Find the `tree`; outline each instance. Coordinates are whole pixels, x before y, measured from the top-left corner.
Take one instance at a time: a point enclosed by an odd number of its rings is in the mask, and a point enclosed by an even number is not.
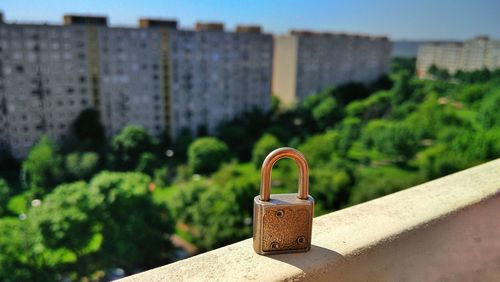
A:
[[[438,68],[436,65],[431,65],[428,70],[428,73],[432,75],[435,79],[442,80],[447,80],[451,77],[450,76],[449,72],[445,69]]]
[[[227,145],[223,142],[216,138],[212,137],[203,137],[197,139],[189,146],[188,151],[188,161],[189,165],[194,173],[208,174],[215,171],[219,168],[221,164],[228,160],[229,160],[229,150]]]
[[[0,178],[0,217],[4,216],[6,214],[7,208],[7,202],[8,204],[10,190],[8,185],[6,181],[4,179]]]
[[[62,164],[62,158],[56,151],[55,146],[45,134],[31,150],[26,160],[22,164],[22,175],[24,186],[34,190],[36,194],[46,192],[58,184],[63,180],[64,174],[63,170],[61,170]]]
[[[92,194],[100,195],[103,199],[99,207],[98,213],[100,217],[103,239],[100,249],[100,260],[104,265],[121,267],[130,272],[139,269],[147,269],[161,265],[170,261],[172,248],[169,237],[173,230],[174,224],[166,206],[155,203],[148,188],[151,183],[150,177],[144,174],[135,172],[128,173],[114,172],[102,172],[92,179],[89,186]]]
[[[393,93],[389,91],[380,91],[373,94],[369,97],[362,100],[354,101],[347,105],[346,110],[347,116],[352,117],[356,117],[364,120],[368,120],[378,118],[382,118],[386,116],[390,113],[391,107],[391,100],[393,97]]]
[[[7,143],[0,141],[0,176],[5,178],[9,180],[17,180],[19,176],[19,172],[20,166],[19,161],[15,159],[11,152],[11,148]]]
[[[192,181],[179,188],[174,203],[178,222],[186,224],[193,238],[193,242],[203,250],[208,250],[229,244],[251,236],[252,228],[253,198],[257,195],[259,188],[259,175],[256,170],[247,171],[235,164],[227,164],[214,174],[210,182],[204,180]]]
[[[97,171],[99,164],[99,154],[92,152],[84,152],[80,153],[76,152],[67,155],[65,159],[65,165],[67,173],[67,180],[71,181],[78,180],[87,180]]]
[[[28,219],[23,218],[23,220],[13,217],[0,218],[0,281],[12,282],[21,281],[56,281],[55,274],[52,269],[43,263],[44,258],[42,256],[41,251],[44,247],[38,242],[39,236]]]
[[[143,152],[152,152],[156,144],[156,140],[152,137],[149,134],[145,128],[137,126],[126,126],[112,139],[112,150],[114,161],[114,167],[119,170],[124,171],[128,171],[136,168]]]
[[[85,182],[81,181],[69,184],[63,184],[57,187],[43,199],[42,204],[38,207],[33,207],[30,211],[29,216],[33,221],[42,234],[44,244],[48,247],[54,249],[67,249],[77,254],[77,257],[81,256],[93,237],[97,234],[98,230],[97,226],[98,224],[96,209],[101,203],[102,199],[101,195],[90,192]]]
[[[339,106],[336,101],[333,97],[330,96],[325,98],[313,109],[312,114],[320,129],[323,130],[331,126],[342,118],[342,110]]]
[[[252,153],[252,161],[257,168],[261,167],[264,160],[269,153],[275,149],[276,149],[283,146],[282,145],[279,141],[274,135],[270,134],[264,134],[257,142],[254,146]]]
[[[153,154],[149,152],[144,152],[146,153],[141,154],[136,170],[137,171],[144,173],[150,176],[153,176],[155,172],[155,169],[158,165],[158,158]]]
[[[400,158],[404,161],[411,159],[419,149],[420,137],[409,124],[401,123],[388,123],[388,126],[384,129],[376,133],[374,137],[374,144],[378,151],[393,157]]]
[[[315,135],[310,137],[303,144],[299,146],[299,150],[304,154],[308,162],[311,167],[320,166],[325,164],[331,161],[339,142],[339,132],[334,130],[330,130],[322,134]]]
[[[271,100],[271,112],[274,113],[278,112],[281,106],[281,101],[279,97],[275,95],[272,95]]]
[[[394,75],[395,82],[392,91],[394,93],[392,96],[393,100],[392,102],[393,108],[411,99],[414,93],[415,88],[412,82],[413,77],[413,73],[406,71],[402,71],[399,73]]]
[[[489,95],[482,100],[479,105],[479,114],[478,118],[481,123],[483,127],[488,129],[500,126],[500,114],[498,114],[498,111],[500,103],[500,87],[489,93]]]
[[[340,136],[338,144],[338,151],[340,155],[345,156],[351,147],[354,142],[360,137],[361,132],[362,122],[360,119],[353,117],[345,117],[340,125]]]
[[[87,150],[100,151],[105,144],[105,135],[104,128],[100,120],[100,113],[96,109],[89,108],[82,111],[74,121],[72,125],[73,132],[78,139],[80,143],[80,150]]]
[[[411,73],[415,73],[416,65],[416,58],[410,58],[396,57],[398,58],[393,58],[391,61],[391,72],[394,73],[398,73],[402,71],[406,71]]]
[[[314,197],[317,205],[321,207],[324,210],[333,211],[331,210],[339,209],[348,203],[350,192],[350,188],[354,182],[354,177],[352,171],[339,161],[335,161],[323,166],[314,168],[310,174],[310,183],[311,187],[314,187]]]

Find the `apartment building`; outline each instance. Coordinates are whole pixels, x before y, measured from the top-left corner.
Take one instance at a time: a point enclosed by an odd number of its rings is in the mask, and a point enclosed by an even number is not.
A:
[[[184,128],[188,129],[195,134],[200,128],[204,128],[213,133],[220,122],[233,118],[244,112],[257,108],[266,111],[270,106],[271,77],[272,73],[272,36],[261,33],[258,27],[239,26],[235,32],[224,32],[222,24],[208,24],[198,23],[195,30],[172,30],[169,37],[171,56],[171,92],[169,96],[171,100],[171,134],[174,135]]]
[[[214,133],[219,123],[237,116],[254,108],[265,110],[270,108],[272,63],[272,36],[261,32],[260,27],[250,26],[240,26],[233,32],[224,31],[222,23],[198,23],[193,31],[177,29],[177,22],[157,19],[139,19],[139,27],[108,27],[106,17],[94,17],[67,15],[64,19],[64,25],[0,24],[0,144],[9,145],[14,156],[23,158],[42,133],[47,133],[53,140],[61,141],[68,136],[70,125],[83,109],[93,107],[100,110],[102,121],[109,138],[127,124],[142,125],[157,137],[166,132],[175,138],[183,129],[195,134],[204,129],[209,133]]]
[[[487,37],[483,36],[479,36],[470,40],[460,43],[436,44],[434,43],[422,45],[419,49],[417,60],[417,75],[422,78],[428,77],[428,69],[433,65],[439,68],[444,69],[453,74],[460,70],[469,71],[485,68],[490,70],[500,68],[500,40],[491,40]]]
[[[17,157],[24,156],[41,134],[45,133],[55,140],[61,140],[66,137],[70,123],[75,119],[82,110],[93,105],[90,78],[89,80],[88,44],[84,27],[77,26],[30,25],[26,24],[0,24],[0,143],[10,145],[11,152]]]
[[[322,90],[327,87],[350,82],[357,82],[368,83],[376,80],[379,76],[388,73],[391,48],[391,44],[386,37],[375,37],[336,33],[321,33],[305,31],[293,31],[288,35],[275,37],[274,46],[273,73],[272,89],[275,94],[279,96],[284,104],[289,105],[302,101],[308,96]]]

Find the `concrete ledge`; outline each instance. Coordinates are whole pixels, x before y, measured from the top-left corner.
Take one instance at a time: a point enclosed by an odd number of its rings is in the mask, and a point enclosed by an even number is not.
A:
[[[251,239],[246,240],[187,259],[125,278],[121,281],[203,281],[207,280],[226,281],[262,280],[313,281],[431,281],[439,280],[464,281],[500,281],[500,159],[393,194],[316,218],[313,225],[312,250],[307,253],[267,256],[261,256],[254,253]]]

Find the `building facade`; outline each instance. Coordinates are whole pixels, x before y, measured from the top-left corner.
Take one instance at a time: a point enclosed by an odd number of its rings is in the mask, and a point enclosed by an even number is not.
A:
[[[61,140],[66,137],[70,124],[82,110],[93,105],[88,59],[88,43],[85,28],[78,26],[22,25],[6,25],[0,25],[0,141],[3,145],[8,144],[13,155],[19,157],[24,156],[41,134],[46,133],[54,140]]]
[[[272,36],[263,34],[258,30],[243,27],[239,27],[236,32],[223,32],[221,26],[198,24],[196,31],[178,30],[171,31],[169,40],[170,46],[171,92],[169,96],[171,105],[170,114],[171,132],[174,136],[184,129],[188,129],[192,133],[205,129],[210,133],[215,131],[217,126],[220,122],[234,118],[244,112],[248,112],[255,108],[267,111],[270,107],[270,100],[272,65]]]
[[[460,70],[467,71],[479,70],[484,68],[492,70],[500,67],[500,40],[490,40],[488,37],[480,36],[461,43],[435,44],[425,44],[419,48],[417,60],[417,75],[422,78],[429,77],[428,71],[430,67],[434,65],[439,68],[447,70],[451,75]]]
[[[373,81],[382,75],[388,73],[391,48],[391,44],[386,37],[374,37],[346,34],[308,32],[304,31],[293,31],[288,35],[275,37],[273,69],[273,93],[279,96],[284,104],[288,105],[302,101],[308,96],[318,92],[329,86],[337,85],[349,82],[359,82],[368,83]]]
[[[120,27],[108,27],[106,17],[86,17],[69,15],[64,17],[64,25],[38,25],[0,23],[0,144],[7,145],[15,157],[23,158],[42,134],[46,133],[54,140],[59,142],[67,138],[72,123],[82,110],[92,107],[98,109],[108,138],[115,134],[126,125],[142,125],[152,134],[158,136],[165,132],[174,137],[184,130],[197,134],[202,129],[211,134],[215,132],[219,123],[256,108],[265,111],[270,108],[272,63],[272,36],[261,32],[259,27],[239,26],[235,32],[224,31],[222,24],[198,24],[194,30],[179,30],[176,22],[154,19],[140,19],[138,28]]]

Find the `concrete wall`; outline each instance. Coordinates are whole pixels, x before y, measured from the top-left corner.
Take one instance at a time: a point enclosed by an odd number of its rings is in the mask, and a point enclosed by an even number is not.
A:
[[[305,253],[264,256],[258,255],[252,250],[252,239],[246,240],[178,262],[128,277],[121,281],[203,281],[207,280],[222,281],[351,281],[500,281],[500,177],[500,159],[371,201],[313,219],[312,251]],[[313,186],[310,192],[314,197]]]

